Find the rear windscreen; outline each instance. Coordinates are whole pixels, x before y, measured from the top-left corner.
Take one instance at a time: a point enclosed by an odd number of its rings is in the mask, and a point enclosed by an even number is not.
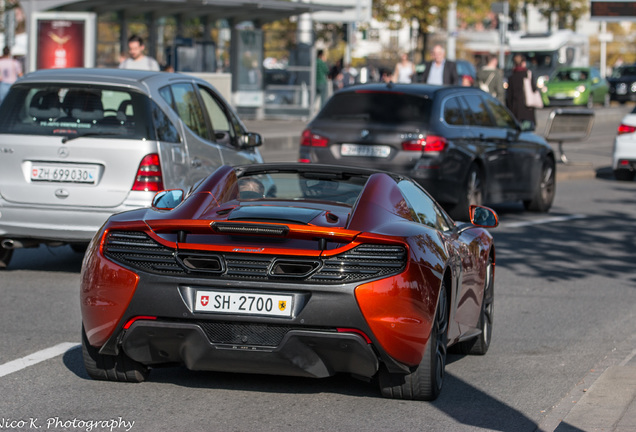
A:
[[[359,120],[377,123],[388,123],[392,124],[407,123],[417,123],[422,126],[428,126],[432,102],[428,99],[403,93],[387,92],[358,92],[335,94],[319,114],[318,119],[340,120],[344,121]]]
[[[149,107],[148,98],[143,94],[118,88],[87,86],[53,85],[49,84],[39,85],[24,85],[13,86],[0,108],[0,133],[13,134],[80,136],[84,135],[126,139],[155,139]]]

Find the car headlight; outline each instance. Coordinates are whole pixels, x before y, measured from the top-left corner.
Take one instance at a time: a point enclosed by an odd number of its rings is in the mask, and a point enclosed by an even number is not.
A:
[[[543,89],[546,85],[549,79],[549,76],[545,75],[541,76],[539,76],[537,80],[537,88],[539,89]]]
[[[586,86],[584,85],[580,85],[578,86],[577,86],[575,90],[580,94],[581,93],[585,92],[586,90]]]
[[[633,82],[630,87],[631,92],[632,92],[636,93],[636,82]]]

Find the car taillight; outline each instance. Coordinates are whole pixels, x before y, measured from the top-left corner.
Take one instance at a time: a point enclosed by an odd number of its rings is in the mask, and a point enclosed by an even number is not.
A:
[[[163,182],[160,162],[158,154],[149,154],[142,159],[137,172],[132,190],[137,191],[159,191],[163,189]]]
[[[305,129],[302,134],[301,139],[301,146],[322,147],[327,147],[329,141],[328,138],[322,136],[311,132],[309,129]]]
[[[444,151],[447,145],[447,140],[442,137],[431,135],[424,138],[413,139],[402,142],[402,150],[407,151],[439,152]]]
[[[636,127],[623,124],[621,124],[618,128],[618,132],[617,130],[618,135],[624,134],[627,133],[632,133],[636,132]]]

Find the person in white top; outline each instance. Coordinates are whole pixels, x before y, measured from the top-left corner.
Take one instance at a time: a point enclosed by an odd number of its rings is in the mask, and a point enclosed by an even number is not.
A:
[[[406,53],[402,53],[400,62],[396,64],[393,76],[393,81],[397,83],[411,83],[415,72],[415,67],[413,63],[409,61],[408,57]]]
[[[11,86],[23,73],[21,64],[17,59],[12,58],[9,47],[5,46],[2,52],[2,57],[0,57],[0,103],[3,101]]]
[[[128,43],[129,53],[130,57],[122,61],[119,65],[119,69],[131,69],[144,70],[159,71],[160,69],[158,62],[152,57],[144,55],[145,46],[142,38],[138,35],[134,35],[129,38]]]

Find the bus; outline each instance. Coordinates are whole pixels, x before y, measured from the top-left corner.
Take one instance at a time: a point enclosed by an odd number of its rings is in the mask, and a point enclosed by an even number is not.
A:
[[[571,30],[560,30],[550,33],[510,33],[508,41],[509,52],[506,58],[505,73],[507,77],[511,73],[513,66],[513,59],[516,54],[523,54],[526,58],[528,67],[537,81],[537,86],[541,87],[555,69],[560,66],[589,66],[589,40],[588,36],[576,33]]]

